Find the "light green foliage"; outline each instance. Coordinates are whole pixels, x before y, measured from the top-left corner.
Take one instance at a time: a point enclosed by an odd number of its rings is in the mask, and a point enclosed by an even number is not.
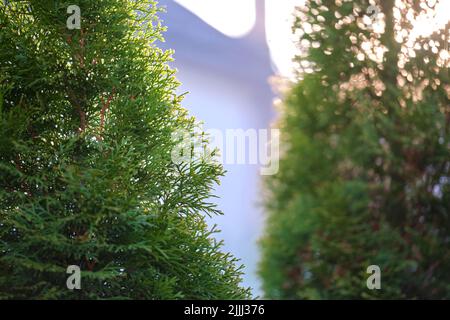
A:
[[[419,38],[409,44],[407,38],[394,40],[400,29],[411,35],[412,25],[405,20],[408,8],[417,14],[421,12],[420,1],[401,1],[406,7],[394,8],[394,0],[384,0],[378,3],[380,11],[379,19],[385,23],[384,33],[371,28],[363,20],[370,5],[369,1],[330,1],[309,1],[299,13],[295,28],[301,35],[301,46],[308,49],[297,60],[304,69],[299,71],[299,80],[286,96],[281,122],[283,143],[288,147],[280,163],[280,173],[266,181],[271,194],[267,201],[268,217],[266,234],[262,240],[263,258],[260,269],[266,295],[272,298],[300,299],[383,298],[450,298],[450,119],[448,62],[440,57],[447,41],[443,30],[425,38]],[[366,268],[371,265],[379,265],[381,269],[381,290],[369,290],[366,286]],[[394,19],[394,10],[398,12],[401,19]]]
[[[222,167],[198,159],[190,165],[175,165],[171,160],[171,151],[174,145],[170,135],[176,130],[192,131],[195,124],[180,105],[181,98],[174,93],[178,84],[167,64],[171,53],[156,48],[155,41],[162,40],[162,27],[157,17],[159,9],[154,1],[80,0],[76,3],[81,9],[81,30],[68,30],[66,24],[69,1],[40,0],[36,1],[11,1],[9,6],[0,5],[0,298],[71,299],[108,299],[113,298],[150,299],[228,299],[249,297],[249,290],[240,288],[241,269],[235,266],[236,259],[220,251],[221,244],[215,241],[205,222],[204,215],[218,214],[217,208],[209,202],[212,188],[223,173]],[[66,267],[77,264],[82,270],[81,290],[70,291],[66,287]]]

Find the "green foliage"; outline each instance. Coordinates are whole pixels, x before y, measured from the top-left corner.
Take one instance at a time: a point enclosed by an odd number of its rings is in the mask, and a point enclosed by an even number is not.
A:
[[[299,11],[295,29],[301,36],[300,46],[308,48],[299,57],[299,80],[286,96],[281,121],[282,139],[287,147],[280,163],[280,173],[266,181],[271,194],[266,203],[268,214],[266,234],[262,240],[263,258],[260,267],[266,297],[282,299],[450,298],[450,124],[448,60],[444,60],[447,39],[443,30],[425,38],[412,38],[412,25],[406,20],[406,10],[421,13],[420,1],[400,1],[405,7],[394,7],[394,0],[378,1],[382,30],[371,29],[364,17],[370,1],[330,1],[309,1]],[[366,268],[371,265],[379,265],[381,269],[381,290],[368,290]],[[396,30],[404,30],[403,39]]]
[[[173,72],[167,65],[171,53],[156,48],[155,41],[162,40],[162,27],[157,17],[159,9],[154,1],[84,0],[76,1],[81,9],[81,30],[68,30],[66,25],[68,1],[38,0],[32,1],[11,1],[0,8],[0,298],[67,299],[222,299],[249,298],[249,291],[239,287],[241,271],[233,257],[220,251],[221,244],[215,241],[205,222],[204,216],[219,213],[208,200],[214,185],[223,173],[222,167],[198,159],[190,165],[176,165],[170,160],[174,142],[170,135],[177,130],[193,130],[195,123],[180,105],[181,99],[174,91],[178,85]],[[77,264],[82,270],[81,290],[69,291],[66,286],[66,267]]]

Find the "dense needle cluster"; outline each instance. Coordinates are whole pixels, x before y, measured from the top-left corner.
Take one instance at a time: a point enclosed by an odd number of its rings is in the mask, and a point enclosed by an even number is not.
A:
[[[195,123],[180,105],[181,97],[174,94],[178,84],[167,64],[171,53],[158,49],[154,42],[162,39],[162,27],[157,17],[159,9],[154,1],[134,0],[76,0],[81,12],[81,29],[68,30],[67,25],[67,8],[74,1],[32,0],[11,2],[0,7],[0,298],[85,299],[127,298],[142,299],[228,299],[249,297],[248,289],[239,288],[241,271],[233,257],[220,251],[221,244],[215,241],[204,220],[204,214],[220,214],[210,201],[212,188],[223,173],[222,166],[196,159],[191,163],[175,164],[170,160],[174,142],[170,136],[177,130],[193,130]],[[68,290],[66,286],[66,268],[70,265],[80,266],[82,273],[81,290]]]

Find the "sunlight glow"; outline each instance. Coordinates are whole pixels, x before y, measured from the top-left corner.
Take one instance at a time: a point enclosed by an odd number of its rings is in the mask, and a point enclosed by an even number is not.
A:
[[[175,1],[195,14],[212,27],[227,36],[235,38],[242,37],[249,33],[255,25],[256,19],[256,7],[255,0],[188,0],[175,0]]]
[[[256,21],[255,1],[265,1],[266,7],[266,39],[274,66],[278,75],[288,78],[294,78],[294,66],[293,59],[299,50],[295,42],[299,38],[292,33],[295,7],[304,5],[305,0],[174,0],[192,12],[215,29],[227,36],[235,38],[243,37],[251,31]],[[411,21],[413,28],[410,32],[400,32],[397,36],[397,41],[407,40],[406,46],[413,47],[418,38],[428,37],[434,33],[445,28],[450,19],[450,0],[424,0],[420,5],[423,10],[422,14],[415,16],[412,11],[406,12],[406,18]],[[374,61],[381,62],[384,53],[381,48],[370,57]],[[374,26],[375,33],[383,30],[384,22]],[[442,59],[448,59],[448,50],[442,50],[440,54]],[[401,9],[405,7],[403,0],[396,0],[396,6]],[[398,9],[394,9],[394,15],[398,19],[403,13]],[[376,29],[377,25],[380,30]]]
[[[398,21],[402,18],[410,22],[412,26],[412,30],[402,30],[398,24],[397,28],[396,41],[403,44],[402,55],[399,60],[399,67],[403,67],[410,57],[416,57],[416,50],[429,50],[438,56],[436,62],[438,67],[448,67],[449,62],[448,41],[448,29],[446,29],[450,20],[449,10],[450,10],[450,0],[428,0],[420,3],[421,10],[420,14],[415,15],[413,9],[408,9],[402,1],[397,0],[394,15]],[[440,39],[445,43],[443,48],[438,41],[429,39],[434,33],[438,34]],[[406,14],[400,13],[406,10]]]
[[[272,59],[279,75],[289,78],[293,78],[293,73],[294,65],[292,61],[298,51],[295,42],[297,40],[292,31],[292,27],[294,23],[294,17],[295,7],[304,4],[304,0],[285,0],[281,1],[277,0],[266,0],[266,37]]]
[[[446,25],[450,20],[450,0],[443,0],[439,1],[433,0],[428,0],[421,4],[422,9],[426,12],[413,19],[412,17],[413,25],[413,29],[411,33],[412,38],[424,37],[428,37],[435,32],[439,30],[444,29]],[[431,5],[437,2],[435,9],[429,9],[425,2]]]

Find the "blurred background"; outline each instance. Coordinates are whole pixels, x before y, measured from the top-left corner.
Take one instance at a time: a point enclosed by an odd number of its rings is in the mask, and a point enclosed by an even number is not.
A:
[[[301,4],[303,0],[161,0],[159,4],[166,8],[167,13],[161,14],[164,25],[168,27],[163,47],[175,50],[173,67],[179,70],[177,76],[182,84],[178,93],[189,92],[182,104],[199,120],[204,121],[204,129],[231,129],[269,129],[276,116],[273,105],[277,97],[270,84],[271,80],[282,77],[287,78],[291,77],[292,59],[295,53],[291,30],[295,5]],[[214,200],[225,215],[211,218],[211,225],[217,224],[222,231],[217,237],[225,242],[225,249],[240,259],[245,266],[244,285],[252,287],[254,295],[261,295],[260,282],[256,275],[256,270],[259,257],[257,243],[262,231],[264,216],[261,204],[261,178],[258,165],[242,164],[225,165],[226,175],[222,180],[215,193],[220,197]]]

